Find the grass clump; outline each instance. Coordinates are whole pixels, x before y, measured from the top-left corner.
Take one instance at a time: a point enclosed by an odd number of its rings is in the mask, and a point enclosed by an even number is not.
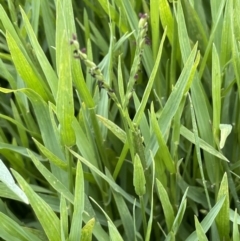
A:
[[[0,4],[0,96],[1,100],[0,151],[0,239],[5,240],[44,240],[57,241],[122,240],[126,241],[155,240],[239,240],[238,224],[240,205],[238,196],[240,171],[239,166],[239,45],[240,33],[238,15],[240,8],[239,2],[234,0],[207,1],[192,1],[188,0],[174,1],[161,0],[141,1],[49,1],[6,1]]]

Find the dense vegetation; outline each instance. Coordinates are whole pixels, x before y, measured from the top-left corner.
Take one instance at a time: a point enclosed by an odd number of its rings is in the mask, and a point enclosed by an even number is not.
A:
[[[239,197],[240,153],[239,149],[240,131],[239,111],[240,83],[240,1],[236,0],[168,0],[85,0],[81,1],[59,0],[9,0],[0,2],[0,119],[0,237],[4,240],[94,241],[173,240],[179,241],[208,240],[239,240],[240,206]]]

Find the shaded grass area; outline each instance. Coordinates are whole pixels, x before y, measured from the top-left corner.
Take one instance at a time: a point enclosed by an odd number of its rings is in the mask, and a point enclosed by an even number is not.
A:
[[[103,1],[60,1],[20,1],[6,1],[0,5],[0,106],[0,158],[0,237],[4,240],[101,240],[189,240],[239,240],[238,228],[240,205],[238,196],[239,188],[239,69],[240,65],[239,54],[240,25],[238,16],[240,5],[238,0],[182,1],[153,0],[149,1]]]

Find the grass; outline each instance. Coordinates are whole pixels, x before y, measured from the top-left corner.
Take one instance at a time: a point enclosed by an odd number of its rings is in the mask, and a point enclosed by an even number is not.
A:
[[[1,2],[0,9],[0,119],[0,240],[98,241],[183,240],[222,240],[240,241],[238,225],[240,217],[239,186],[240,171],[239,132],[240,62],[239,55],[240,25],[238,16],[240,9],[240,1],[228,0],[195,1],[191,0],[171,1],[164,0],[122,1],[87,0],[81,1],[36,1],[8,1]]]

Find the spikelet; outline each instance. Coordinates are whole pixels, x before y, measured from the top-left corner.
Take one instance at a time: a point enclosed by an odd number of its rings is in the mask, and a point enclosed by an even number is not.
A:
[[[73,54],[74,58],[79,59],[81,59],[84,63],[89,69],[89,74],[90,72],[91,76],[97,80],[98,84],[99,87],[105,89],[108,93],[108,94],[118,106],[120,106],[119,102],[112,88],[105,82],[104,77],[101,71],[97,65],[95,63],[88,59],[87,53],[86,55],[83,51],[84,50],[80,50],[79,45],[79,43],[75,34],[73,34],[70,43],[74,48]]]
[[[136,43],[136,50],[134,59],[132,67],[130,72],[130,76],[129,81],[127,86],[126,95],[123,106],[123,109],[127,108],[129,101],[129,100],[132,96],[134,88],[133,88],[135,83],[138,76],[138,73],[140,69],[141,59],[144,46],[147,43],[149,43],[149,39],[146,36],[148,28],[148,15],[146,14],[142,14],[141,13],[140,18],[138,25],[138,33]]]

